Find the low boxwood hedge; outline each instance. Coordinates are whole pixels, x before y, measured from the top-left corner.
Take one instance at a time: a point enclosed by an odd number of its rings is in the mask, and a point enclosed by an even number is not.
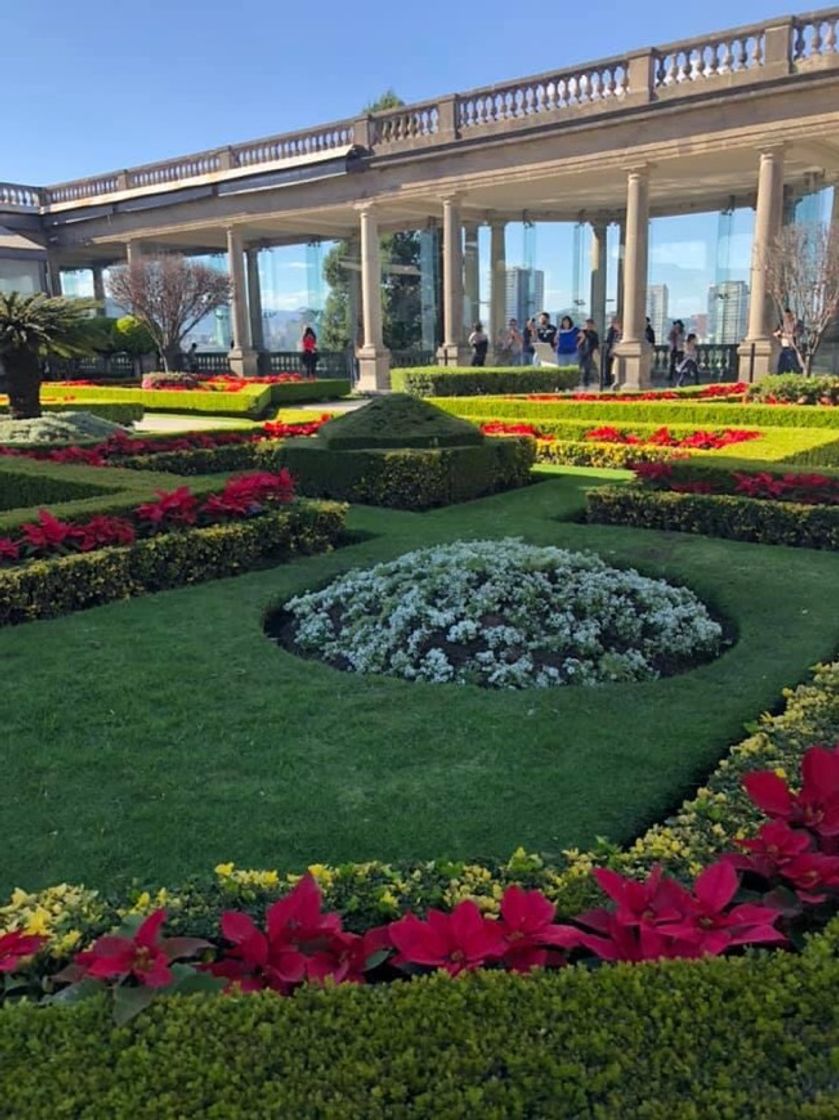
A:
[[[128,404],[139,405],[147,411],[161,411],[175,413],[192,413],[256,418],[264,415],[272,406],[274,385],[247,385],[237,392],[219,392],[208,390],[175,391],[171,390],[147,390],[137,387],[124,388],[113,386],[96,387],[84,386],[51,386],[49,396],[59,402],[63,398],[72,403],[75,410],[85,409],[94,404]]]
[[[142,403],[94,401],[73,402],[75,401],[55,402],[48,400],[42,403],[42,411],[46,413],[76,412],[83,411],[113,422],[128,426],[143,419],[145,409]]]
[[[277,383],[271,386],[271,404],[276,407],[301,403],[312,403],[335,400],[349,395],[352,387],[348,378],[319,378],[309,381]]]
[[[504,420],[524,420],[538,426],[552,420],[579,420],[594,426],[604,423],[627,426],[642,423],[650,423],[656,426],[676,424],[702,428],[734,427],[745,428],[831,428],[839,431],[839,408],[785,405],[741,404],[736,402],[690,401],[630,402],[609,400],[589,402],[562,400],[544,402],[496,397],[451,396],[440,394],[430,402],[462,418],[488,417]]]
[[[446,397],[462,395],[481,395],[503,393],[549,393],[575,387],[580,382],[580,372],[577,365],[566,367],[485,367],[481,368],[437,367],[404,368],[391,370],[391,385],[393,390],[420,397]]]
[[[544,975],[470,974],[454,980],[444,974],[376,988],[305,989],[286,1000],[271,993],[225,998],[175,997],[160,1001],[126,1027],[116,1028],[102,999],[71,1008],[21,1006],[0,1012],[2,1114],[11,1117],[160,1120],[210,1116],[222,1120],[281,1117],[327,1120],[461,1120],[468,1117],[627,1120],[833,1120],[839,1113],[839,1004],[830,996],[839,980],[834,938],[815,938],[801,956],[756,954],[738,958],[605,967],[592,971],[579,966]]]
[[[586,492],[587,518],[590,522],[693,533],[743,541],[831,550],[839,550],[839,507],[801,504],[729,495],[682,493],[646,489],[636,486],[597,487]]]
[[[831,375],[817,375],[805,377],[799,374],[770,375],[749,386],[746,394],[747,400],[754,402],[764,401],[814,405],[822,404],[839,405],[839,376]]]
[[[305,439],[289,439],[278,447],[277,458],[278,466],[286,466],[294,476],[300,494],[400,509],[422,510],[470,500],[489,494],[529,484],[535,453],[535,441],[526,437],[488,439],[474,446],[430,448],[332,450]]]
[[[93,482],[36,469],[40,464],[24,463],[14,460],[0,460],[0,511],[38,506],[104,494],[113,494],[113,488]]]
[[[243,522],[177,531],[142,540],[123,548],[109,548],[47,560],[36,560],[19,567],[0,571],[0,626],[55,616],[118,599],[235,574],[264,559],[325,551],[341,540],[346,509],[335,503],[299,502]]]

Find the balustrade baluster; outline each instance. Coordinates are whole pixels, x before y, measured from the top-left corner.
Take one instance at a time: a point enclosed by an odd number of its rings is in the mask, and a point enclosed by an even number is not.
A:
[[[811,44],[811,53],[815,56],[821,55],[822,51],[821,21],[817,20],[813,22],[813,28]]]
[[[828,54],[835,53],[837,45],[837,33],[836,28],[837,22],[837,18],[829,18],[826,23],[826,31],[824,41],[823,53]]]

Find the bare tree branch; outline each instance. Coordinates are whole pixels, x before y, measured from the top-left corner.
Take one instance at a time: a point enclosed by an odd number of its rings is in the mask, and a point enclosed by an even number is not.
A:
[[[779,321],[783,321],[784,312],[788,308],[799,325],[797,335],[792,340],[805,374],[811,374],[814,359],[826,330],[839,313],[839,225],[792,225],[784,228],[765,255],[763,262],[769,291],[777,309]]]
[[[145,257],[110,272],[108,284],[110,297],[147,327],[161,353],[166,370],[177,369],[180,363],[181,343],[190,330],[207,315],[230,302],[233,288],[227,275],[201,263],[173,254],[154,257]]]

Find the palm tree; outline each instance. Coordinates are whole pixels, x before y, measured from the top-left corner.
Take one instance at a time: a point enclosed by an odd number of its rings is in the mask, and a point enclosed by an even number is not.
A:
[[[95,300],[49,297],[41,293],[30,295],[14,292],[0,294],[0,366],[5,371],[11,416],[17,420],[40,417],[41,360],[50,354],[65,358],[81,356],[92,352],[94,335],[89,316],[99,307]]]

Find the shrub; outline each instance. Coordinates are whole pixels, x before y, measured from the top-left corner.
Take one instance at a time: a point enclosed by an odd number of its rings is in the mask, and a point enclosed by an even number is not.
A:
[[[317,440],[287,440],[276,449],[276,462],[289,468],[297,482],[299,492],[306,495],[407,510],[421,510],[466,501],[500,491],[529,484],[535,453],[535,441],[528,439],[488,439],[476,446],[396,450],[369,449],[335,451],[317,445]]]
[[[275,408],[284,405],[335,400],[349,395],[351,388],[349,380],[344,378],[318,378],[299,382],[274,383],[270,387],[270,401]]]
[[[722,630],[691,591],[608,566],[598,556],[509,540],[461,541],[407,553],[395,560],[344,574],[324,589],[299,595],[286,603],[279,616],[281,641],[296,651],[353,672],[499,688],[544,687],[644,680],[670,674],[718,653]]]
[[[577,365],[570,367],[534,367],[486,368],[426,367],[391,370],[391,385],[394,391],[403,392],[415,397],[446,397],[462,395],[482,395],[498,393],[511,393],[552,392],[576,387],[581,377]]]
[[[593,427],[603,423],[630,425],[649,423],[656,425],[689,425],[693,427],[724,427],[729,426],[767,428],[830,428],[839,431],[839,410],[832,408],[817,408],[793,405],[781,407],[758,403],[754,404],[692,400],[659,402],[611,400],[597,401],[575,401],[561,398],[545,402],[498,396],[477,398],[472,396],[454,397],[440,393],[430,402],[450,413],[468,419],[528,420],[540,427],[550,420],[577,420]]]
[[[171,389],[195,390],[200,387],[198,377],[190,373],[168,372],[158,372],[144,375],[141,384],[142,390]]]
[[[583,467],[624,469],[640,462],[664,462],[672,460],[673,454],[670,449],[651,446],[630,446],[590,441],[556,440],[537,440],[536,463],[567,465]]]
[[[839,507],[807,505],[726,495],[647,490],[634,486],[600,487],[586,491],[587,519],[591,522],[703,534],[716,537],[760,543],[833,550],[839,549]]]
[[[59,415],[46,415],[33,419],[20,420],[0,418],[0,444],[15,447],[25,447],[54,444],[63,444],[105,440],[122,430],[118,424],[85,411],[76,410]]]
[[[147,390],[137,387],[126,388],[110,386],[49,385],[49,395],[58,401],[69,398],[86,408],[88,404],[126,404],[139,405],[149,411],[161,411],[179,413],[202,413],[257,418],[265,414],[271,405],[274,386],[259,385],[247,386],[237,393],[221,393],[216,391],[199,389],[186,391],[171,389]]]
[[[821,375],[804,377],[800,374],[787,374],[765,377],[748,387],[746,397],[748,401],[772,404],[818,405],[839,406],[839,376]]]
[[[10,510],[22,507],[30,507],[105,494],[114,493],[109,487],[44,473],[23,469],[17,470],[5,461],[0,460],[0,510]]]
[[[802,957],[776,955],[588,970],[580,967],[529,977],[487,972],[453,980],[444,974],[377,988],[306,989],[290,1000],[269,993],[215,1000],[177,997],[161,1002],[127,1027],[115,1028],[102,999],[71,1008],[16,1007],[0,1013],[0,1046],[4,1055],[2,1097],[8,1116],[163,1119],[210,1115],[225,1120],[262,1116],[315,1117],[333,1120],[390,1120],[474,1116],[681,1120],[780,1120],[830,1120],[839,1108],[835,1069],[839,1022],[831,992],[839,981],[839,964],[826,941],[816,940]]]
[[[393,394],[373,399],[360,409],[335,417],[320,428],[316,437],[317,444],[332,450],[348,450],[376,448],[438,448],[481,444],[484,438],[474,424],[458,419],[427,403],[404,394]]]
[[[0,625],[20,623],[37,618],[51,617],[118,599],[215,578],[236,574],[263,558],[307,554],[328,550],[339,540],[343,530],[344,510],[338,505],[300,502],[243,522],[170,532],[137,542],[128,547],[110,548],[52,559],[32,561],[23,566],[0,571]]]

